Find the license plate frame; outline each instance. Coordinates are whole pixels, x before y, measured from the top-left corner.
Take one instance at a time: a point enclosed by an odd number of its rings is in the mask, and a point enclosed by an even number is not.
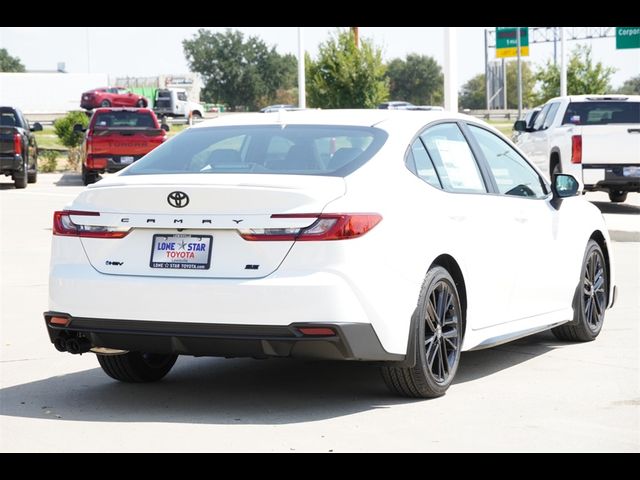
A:
[[[213,244],[213,235],[177,234],[154,234],[152,240],[152,245],[150,259],[150,268],[170,270],[207,270],[211,268],[211,263]],[[160,257],[163,252],[174,252],[177,254],[170,260],[166,256],[164,260]],[[157,248],[157,239],[164,239],[164,248]],[[203,245],[207,245],[204,251],[188,245]],[[191,263],[191,258],[197,260]],[[174,244],[173,246],[169,247],[170,244]],[[203,259],[203,253],[206,260]]]

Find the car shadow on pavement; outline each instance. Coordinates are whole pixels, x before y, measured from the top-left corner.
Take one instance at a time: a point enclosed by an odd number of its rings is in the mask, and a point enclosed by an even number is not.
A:
[[[285,359],[254,360],[181,357],[165,380],[150,384],[125,384],[111,380],[97,368],[0,389],[0,415],[55,420],[121,422],[162,422],[196,424],[279,424],[300,423],[339,417],[373,409],[384,408],[423,400],[396,397],[387,391],[377,367],[373,365],[342,362],[320,362]],[[493,349],[463,354],[455,384],[481,379],[545,353],[560,345],[547,334],[541,334]]]
[[[600,209],[601,213],[606,214],[623,214],[640,215],[640,206],[636,205],[620,203],[614,203],[603,201],[591,201],[591,203]]]
[[[80,173],[70,172],[65,172],[62,176],[54,185],[61,187],[74,186],[84,186],[82,179],[82,175]]]
[[[10,180],[7,182],[0,182],[0,190],[14,190],[15,188],[14,182]]]

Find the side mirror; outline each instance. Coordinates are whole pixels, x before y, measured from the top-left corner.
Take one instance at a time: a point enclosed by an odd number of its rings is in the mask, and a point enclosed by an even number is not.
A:
[[[162,123],[161,125],[161,129],[165,131],[166,132],[168,132],[170,130],[170,126],[166,123]]]
[[[527,126],[526,121],[522,120],[518,120],[514,123],[513,130],[520,132],[524,132],[527,131]]]
[[[31,124],[30,130],[31,132],[42,131],[43,129],[42,125],[38,122],[35,122],[32,126]]]
[[[566,198],[578,195],[579,185],[578,181],[571,175],[565,174],[555,174],[551,185],[553,197],[551,202],[554,208],[558,209],[563,199]]]
[[[76,133],[84,132],[86,129],[83,125],[79,124],[75,124],[73,128],[73,132]]]

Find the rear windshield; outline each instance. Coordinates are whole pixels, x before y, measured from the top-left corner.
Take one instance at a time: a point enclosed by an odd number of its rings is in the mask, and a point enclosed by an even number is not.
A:
[[[635,124],[640,123],[640,102],[618,101],[590,101],[590,102],[570,103],[563,119],[563,124],[590,125],[617,124]]]
[[[124,175],[193,173],[234,173],[345,176],[362,166],[382,147],[387,137],[386,131],[369,127],[290,125],[286,126],[268,125],[264,126],[244,126],[197,128],[187,130],[157,148],[125,171]]]
[[[19,117],[13,109],[9,108],[4,108],[0,107],[0,126],[9,127],[22,127],[21,122]]]
[[[95,120],[94,127],[98,129],[103,128],[157,128],[153,118],[149,112],[112,111],[114,112],[97,112]]]

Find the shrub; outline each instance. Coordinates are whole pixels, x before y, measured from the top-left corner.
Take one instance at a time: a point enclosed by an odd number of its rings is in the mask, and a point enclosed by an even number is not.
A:
[[[63,145],[70,148],[79,146],[83,140],[83,133],[79,132],[74,132],[73,128],[75,124],[80,124],[87,128],[89,120],[85,112],[79,111],[68,112],[66,116],[56,120],[53,125],[56,134]]]
[[[42,160],[40,161],[38,166],[40,171],[46,173],[54,172],[57,167],[57,159],[59,155],[55,150],[44,150],[39,152],[39,156]]]
[[[81,149],[77,147],[73,148],[70,148],[68,152],[67,165],[67,169],[73,171],[78,171],[81,164]]]

